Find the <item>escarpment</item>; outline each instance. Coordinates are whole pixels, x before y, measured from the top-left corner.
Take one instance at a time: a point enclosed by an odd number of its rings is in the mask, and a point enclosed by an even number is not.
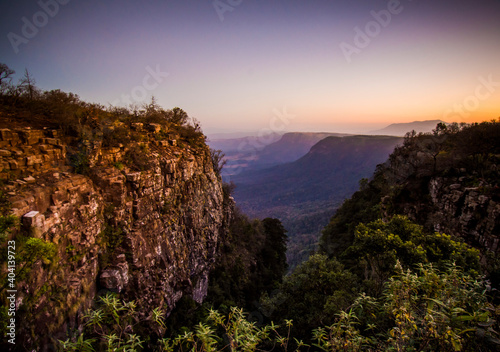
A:
[[[208,275],[217,254],[219,238],[223,235],[231,210],[230,200],[224,198],[220,177],[214,170],[209,149],[201,139],[191,143],[157,124],[132,124],[133,140],[108,146],[100,139],[71,140],[58,130],[21,128],[0,130],[0,166],[4,193],[10,205],[10,212],[21,219],[20,235],[29,235],[54,244],[57,252],[51,260],[36,260],[17,281],[17,297],[18,340],[20,349],[44,349],[57,339],[64,339],[76,329],[81,329],[82,317],[97,295],[107,291],[119,292],[127,300],[135,300],[140,314],[148,315],[154,307],[162,307],[168,315],[182,296],[188,295],[200,303],[207,294]]]
[[[408,215],[412,220],[417,221],[425,226],[430,230],[446,233],[455,237],[464,239],[468,243],[477,248],[495,253],[499,253],[500,215],[500,189],[495,181],[485,178],[478,180],[477,172],[471,172],[469,177],[465,171],[456,170],[459,176],[449,177],[434,177],[418,187],[408,187],[393,199],[385,198],[384,201],[393,204],[388,205],[401,213]],[[493,172],[498,173],[495,163]],[[420,195],[416,197],[417,188]]]
[[[500,124],[495,121],[478,124],[464,125],[438,125],[432,134],[408,133],[401,146],[396,147],[386,163],[379,165],[372,177],[365,185],[341,206],[325,230],[321,243],[321,248],[326,254],[339,255],[353,243],[355,225],[361,222],[368,223],[381,218],[388,221],[395,215],[403,215],[424,227],[427,232],[441,232],[460,240],[480,250],[484,270],[495,277],[498,270],[495,258],[500,250],[500,187],[499,183],[500,145]]]

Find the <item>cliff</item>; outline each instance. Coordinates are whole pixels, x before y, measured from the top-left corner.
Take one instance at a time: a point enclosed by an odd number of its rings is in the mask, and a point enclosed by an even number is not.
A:
[[[207,294],[208,275],[217,255],[219,238],[224,235],[231,209],[228,199],[224,199],[220,177],[214,170],[209,149],[202,138],[193,143],[163,125],[134,123],[128,126],[109,126],[108,131],[123,132],[133,136],[126,144],[116,143],[107,147],[102,138],[74,139],[58,130],[21,128],[0,130],[0,176],[3,180],[3,190],[12,213],[21,219],[21,231],[11,235],[14,241],[27,234],[56,245],[57,254],[51,261],[36,261],[25,277],[18,277],[16,299],[17,350],[46,350],[53,339],[64,339],[76,329],[81,329],[82,318],[96,296],[108,290],[121,293],[124,300],[136,300],[139,314],[148,315],[154,307],[162,307],[168,316],[181,296],[188,295],[200,303]]]
[[[455,170],[457,175],[444,177],[436,176],[425,180],[425,184],[418,182],[406,185],[394,198],[386,197],[382,199],[382,208],[393,208],[396,213],[405,214],[411,219],[423,225],[429,230],[448,234],[462,239],[469,244],[484,251],[488,251],[496,253],[500,250],[499,246],[500,220],[500,189],[496,181],[485,179],[478,180],[478,174],[474,172],[469,173],[464,169],[460,170]],[[497,164],[492,165],[497,174]]]
[[[355,226],[361,222],[368,223],[379,218],[386,220],[397,214],[401,214],[424,227],[430,233],[436,231],[461,239],[481,251],[483,266],[493,276],[498,276],[500,268],[493,259],[500,250],[499,244],[500,222],[500,189],[499,185],[500,145],[500,122],[493,121],[479,124],[463,125],[438,125],[434,134],[408,134],[401,146],[397,147],[384,164],[379,165],[371,180],[341,206],[324,231],[321,243],[322,252],[332,255],[339,255],[353,242]]]

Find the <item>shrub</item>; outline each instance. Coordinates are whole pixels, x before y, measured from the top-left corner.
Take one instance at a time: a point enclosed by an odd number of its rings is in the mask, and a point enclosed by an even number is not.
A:
[[[84,175],[88,174],[90,170],[90,161],[89,152],[87,148],[83,146],[82,146],[75,152],[69,155],[70,162],[71,164],[74,168],[76,173]]]
[[[132,169],[138,171],[143,171],[147,170],[151,168],[151,162],[148,156],[148,148],[144,144],[140,146],[134,146],[127,151],[124,156],[124,160],[125,164],[129,166]]]

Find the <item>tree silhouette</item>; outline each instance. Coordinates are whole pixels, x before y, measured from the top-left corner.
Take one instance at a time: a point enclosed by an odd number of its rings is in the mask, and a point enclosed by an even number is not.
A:
[[[34,78],[32,76],[26,68],[24,74],[24,75],[20,82],[19,86],[24,94],[27,95],[30,101],[33,101],[35,97],[37,97],[38,90],[36,86],[36,82]]]
[[[11,77],[15,72],[15,71],[9,68],[6,64],[0,63],[0,94],[4,94],[8,90],[11,85],[12,78]]]

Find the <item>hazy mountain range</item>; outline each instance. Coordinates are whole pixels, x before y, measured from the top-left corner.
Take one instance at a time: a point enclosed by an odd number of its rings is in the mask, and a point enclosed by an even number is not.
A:
[[[408,132],[414,130],[417,132],[428,133],[435,129],[438,123],[447,123],[441,120],[427,120],[423,121],[416,121],[408,123],[395,123],[388,126],[384,128],[379,130],[371,131],[370,134],[377,135],[383,135],[404,136]]]
[[[402,143],[402,136],[412,130],[419,132],[431,132],[441,120],[437,120],[396,123],[377,131],[372,131],[373,135],[353,135],[338,133],[305,133],[297,132],[261,137],[252,136],[239,138],[209,140],[209,145],[215,149],[221,149],[226,155],[227,163],[223,171],[223,178],[235,184],[234,197],[240,208],[251,217],[275,217],[280,219],[287,230],[289,238],[288,251],[289,262],[293,265],[307,257],[308,251],[313,248],[323,228],[344,200],[357,190],[361,179],[370,177],[379,163],[385,162],[395,146]]]
[[[357,186],[361,178],[370,176],[378,163],[385,161],[396,145],[401,141],[401,137],[383,136],[348,136],[342,137],[330,136],[315,144],[306,155],[295,161],[260,170],[253,170],[237,175],[231,179],[238,185],[236,192],[240,206],[248,205],[248,211],[258,216],[258,209],[263,206],[267,208],[277,206],[299,206],[305,202],[312,201],[331,201],[336,199],[338,195],[349,196]],[[253,200],[259,200],[265,196],[267,200],[265,205]],[[348,185],[354,185],[354,189]]]
[[[225,166],[223,174],[226,178],[240,174],[245,171],[265,168],[294,161],[305,155],[314,144],[329,136],[344,136],[347,134],[335,133],[313,133],[291,132],[283,135],[273,134],[260,137],[250,136],[238,138],[224,139],[212,139],[207,142],[214,149],[219,149],[224,152],[227,163]]]
[[[342,137],[355,134],[327,132],[291,132],[283,134],[276,133],[260,136],[256,133],[244,135],[241,133],[222,133],[209,135],[208,143],[212,149],[222,150],[226,157],[226,165],[223,173],[226,180],[233,176],[249,170],[260,169],[294,161],[305,155],[314,144],[327,137],[332,136]],[[365,133],[369,135],[403,136],[408,132],[413,131],[425,133],[432,132],[438,123],[446,122],[439,120],[427,120],[423,121],[416,121],[408,123],[394,123],[382,129],[372,131]]]

